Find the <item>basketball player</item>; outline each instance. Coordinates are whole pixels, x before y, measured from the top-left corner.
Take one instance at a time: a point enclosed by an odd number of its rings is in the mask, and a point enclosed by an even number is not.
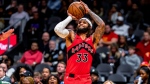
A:
[[[7,38],[13,34],[14,30],[15,29],[9,29],[7,32],[1,34],[3,35],[0,35],[0,41],[7,39]]]
[[[70,21],[75,20],[76,20],[75,16],[72,16],[72,15],[68,13],[69,16],[64,20],[56,25],[54,29],[54,30],[59,37],[67,39],[66,40],[67,53],[68,59],[67,64],[66,71],[64,79],[64,83],[67,84],[91,84],[90,71],[91,66],[93,58],[93,54],[94,54],[98,43],[103,34],[105,29],[105,25],[102,19],[89,9],[87,5],[85,3],[81,2],[81,4],[83,4],[86,9],[86,13],[90,15],[91,17],[96,23],[98,25],[95,31],[91,36],[90,33],[92,27],[92,23],[86,18],[81,18],[78,23],[77,27],[77,31],[75,33],[74,31],[65,29],[65,28]]]

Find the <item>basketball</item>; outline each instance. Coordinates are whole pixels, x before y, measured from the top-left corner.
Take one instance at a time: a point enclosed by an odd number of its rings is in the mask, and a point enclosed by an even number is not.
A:
[[[86,12],[86,11],[83,5],[81,4],[79,3],[81,2],[73,2],[73,4],[72,2],[68,8],[68,12],[72,15],[76,17],[78,19],[82,18]]]

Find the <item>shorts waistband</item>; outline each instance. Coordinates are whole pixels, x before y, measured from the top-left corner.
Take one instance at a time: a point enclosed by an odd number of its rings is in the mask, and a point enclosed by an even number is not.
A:
[[[81,74],[83,75],[77,74],[69,73],[65,73],[65,75],[73,78],[78,77],[86,77],[91,75],[89,74]]]

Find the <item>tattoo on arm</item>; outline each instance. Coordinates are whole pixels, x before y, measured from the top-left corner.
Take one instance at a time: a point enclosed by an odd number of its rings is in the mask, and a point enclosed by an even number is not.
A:
[[[89,11],[89,14],[96,23],[98,25],[96,29],[95,30],[93,37],[93,39],[94,43],[98,43],[103,34],[105,30],[105,24],[101,18],[93,12],[91,11]]]
[[[89,14],[96,23],[98,26],[103,26],[104,24],[103,20],[97,15],[93,12],[92,12],[90,9]]]

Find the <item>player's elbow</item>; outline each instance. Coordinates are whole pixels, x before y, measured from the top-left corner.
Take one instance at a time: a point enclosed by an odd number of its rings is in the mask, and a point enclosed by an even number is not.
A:
[[[66,38],[68,36],[69,32],[67,29],[61,30],[60,30],[56,28],[55,30],[54,28],[55,33],[60,37],[62,38]]]
[[[101,23],[97,24],[97,25],[101,27],[105,27],[105,23],[102,21]]]

